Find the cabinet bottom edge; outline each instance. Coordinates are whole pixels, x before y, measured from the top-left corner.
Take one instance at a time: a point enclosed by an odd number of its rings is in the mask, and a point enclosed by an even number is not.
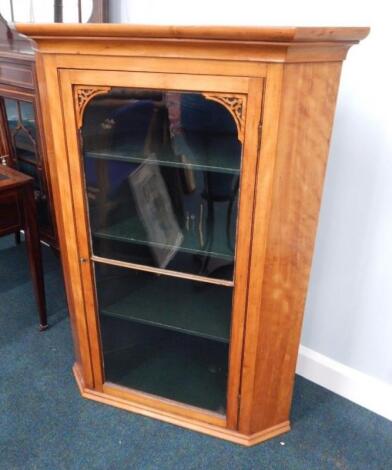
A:
[[[142,405],[136,403],[132,403],[126,400],[94,390],[89,389],[84,387],[83,380],[77,364],[73,365],[73,371],[80,393],[84,398],[93,400],[108,405],[156,419],[179,426],[214,437],[222,439],[238,444],[246,446],[251,446],[255,445],[284,433],[290,431],[290,422],[286,421],[251,435],[245,435],[236,431],[189,419]]]

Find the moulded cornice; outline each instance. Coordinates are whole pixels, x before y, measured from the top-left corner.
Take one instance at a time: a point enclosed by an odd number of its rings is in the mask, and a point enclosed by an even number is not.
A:
[[[16,24],[17,30],[35,40],[41,52],[63,54],[78,52],[83,54],[108,55],[108,39],[110,39],[110,55],[129,56],[129,48],[132,47],[132,55],[139,56],[173,57],[178,58],[204,58],[226,60],[239,60],[273,62],[302,62],[325,61],[339,61],[344,59],[350,46],[367,36],[370,28],[362,27],[344,27],[340,28],[322,27],[268,27],[190,26],[159,26],[112,24]]]

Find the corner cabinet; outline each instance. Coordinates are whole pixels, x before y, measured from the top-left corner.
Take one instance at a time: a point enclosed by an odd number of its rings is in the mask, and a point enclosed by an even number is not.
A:
[[[289,430],[289,416],[300,333],[341,65],[349,47],[367,35],[367,28],[282,28],[156,27],[117,25],[18,25],[19,31],[32,37],[38,43],[38,76],[48,144],[64,270],[76,352],[74,371],[82,396],[249,446]]]

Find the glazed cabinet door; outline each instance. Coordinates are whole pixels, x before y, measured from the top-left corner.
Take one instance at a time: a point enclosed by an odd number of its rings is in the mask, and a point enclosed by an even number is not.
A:
[[[76,310],[85,309],[86,332],[79,332],[80,341],[88,340],[91,387],[136,402],[229,427],[236,427],[242,350],[257,152],[259,140],[262,80],[242,77],[220,77],[197,75],[73,70],[61,72],[60,79],[64,113],[67,118],[66,134],[74,211],[84,302]]]
[[[37,112],[34,99],[31,95],[21,94],[9,91],[7,94],[0,95],[0,115],[3,126],[2,131],[4,141],[5,156],[8,164],[25,174],[31,176],[34,180],[34,196],[36,203],[39,230],[42,237],[53,243],[55,237],[52,219],[52,212],[50,204],[43,159],[41,155],[40,133],[38,125]]]

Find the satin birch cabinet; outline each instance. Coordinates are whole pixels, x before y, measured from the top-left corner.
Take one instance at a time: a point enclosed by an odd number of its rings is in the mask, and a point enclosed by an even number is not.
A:
[[[17,25],[18,30],[37,41],[37,70],[54,194],[56,215],[75,347],[74,375],[84,397],[246,445],[253,445],[288,430],[296,360],[341,67],[349,47],[368,35],[368,28],[263,28],[135,26],[125,25]]]

